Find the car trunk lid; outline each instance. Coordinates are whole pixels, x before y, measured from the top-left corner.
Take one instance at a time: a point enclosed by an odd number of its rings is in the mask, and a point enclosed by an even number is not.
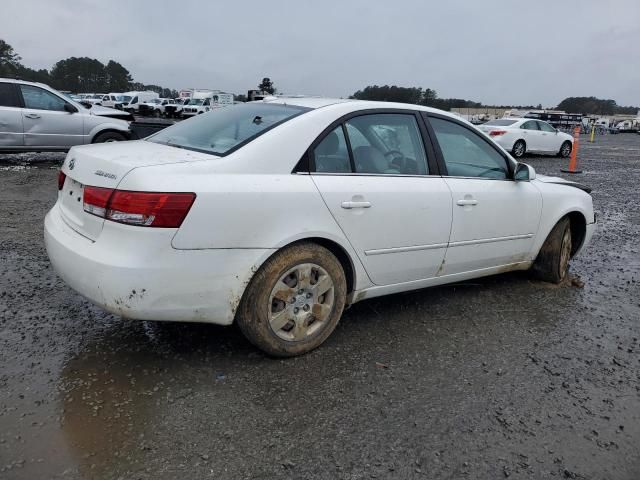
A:
[[[102,230],[105,220],[84,210],[83,200],[85,186],[90,186],[115,189],[126,174],[136,168],[166,164],[178,163],[215,158],[211,155],[207,155],[145,141],[129,141],[77,147],[71,149],[61,169],[66,176],[63,186],[59,191],[59,201],[62,218],[75,231],[91,240],[96,240]]]

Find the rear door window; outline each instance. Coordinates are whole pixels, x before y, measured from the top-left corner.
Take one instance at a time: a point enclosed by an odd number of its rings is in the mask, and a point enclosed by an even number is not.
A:
[[[345,123],[349,137],[356,173],[419,175],[424,175],[428,174],[426,155],[419,127],[415,116],[410,114],[380,113],[382,114],[361,115],[350,119]]]
[[[345,137],[342,125],[341,125],[325,136],[323,140],[317,145],[313,151],[313,159],[316,173],[352,173],[349,154]]]
[[[537,131],[539,130],[538,126],[538,122],[531,120],[532,121],[528,121],[522,124],[521,129],[531,130],[535,130]]]
[[[15,107],[20,108],[21,106],[18,94],[14,84],[12,83],[0,82],[0,107]]]

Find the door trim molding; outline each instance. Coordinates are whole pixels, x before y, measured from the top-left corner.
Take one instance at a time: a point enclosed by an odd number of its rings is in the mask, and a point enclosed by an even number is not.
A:
[[[446,243],[439,243],[437,244],[421,245],[402,247],[396,247],[379,249],[367,250],[364,252],[366,256],[379,255],[387,254],[392,253],[398,253],[414,251],[427,250],[434,249],[445,248],[449,245]]]
[[[480,239],[463,241],[453,242],[449,243],[449,247],[467,246],[470,245],[492,243],[497,242],[517,240],[532,238],[534,236],[533,232],[528,234],[525,234],[508,236],[491,238]]]

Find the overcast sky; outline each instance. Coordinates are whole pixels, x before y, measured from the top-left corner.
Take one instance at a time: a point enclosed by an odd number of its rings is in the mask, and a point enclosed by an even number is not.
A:
[[[449,0],[441,2],[422,0],[294,0],[252,1],[138,0],[1,0],[0,34],[23,58],[23,63],[34,68],[50,68],[57,60],[73,56],[90,56],[105,62],[112,58],[126,66],[136,81],[179,89],[191,87],[211,88],[238,93],[254,88],[264,75],[271,77],[280,93],[347,96],[369,84],[431,87],[442,97],[466,98],[490,104],[539,104],[554,106],[566,96],[594,96],[614,99],[621,105],[640,105],[640,0],[534,0],[529,2],[500,0]]]

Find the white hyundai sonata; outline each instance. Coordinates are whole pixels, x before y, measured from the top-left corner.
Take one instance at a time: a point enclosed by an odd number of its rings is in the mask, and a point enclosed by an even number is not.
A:
[[[304,354],[321,344],[334,330],[346,305],[373,297],[510,271],[532,269],[540,279],[559,283],[566,275],[570,258],[589,242],[596,224],[589,189],[561,179],[538,176],[529,165],[516,163],[501,147],[468,123],[445,112],[413,105],[311,98],[281,98],[223,108],[177,124],[141,141],[73,147],[60,170],[58,200],[45,219],[45,245],[54,268],[73,289],[107,310],[127,318],[229,324],[236,321],[251,342],[274,357]]]
[[[520,158],[528,152],[532,153],[556,155],[565,158],[569,157],[573,148],[573,137],[556,129],[546,122],[527,118],[500,118],[480,125],[479,129],[487,134],[506,150],[512,153],[515,158]]]

